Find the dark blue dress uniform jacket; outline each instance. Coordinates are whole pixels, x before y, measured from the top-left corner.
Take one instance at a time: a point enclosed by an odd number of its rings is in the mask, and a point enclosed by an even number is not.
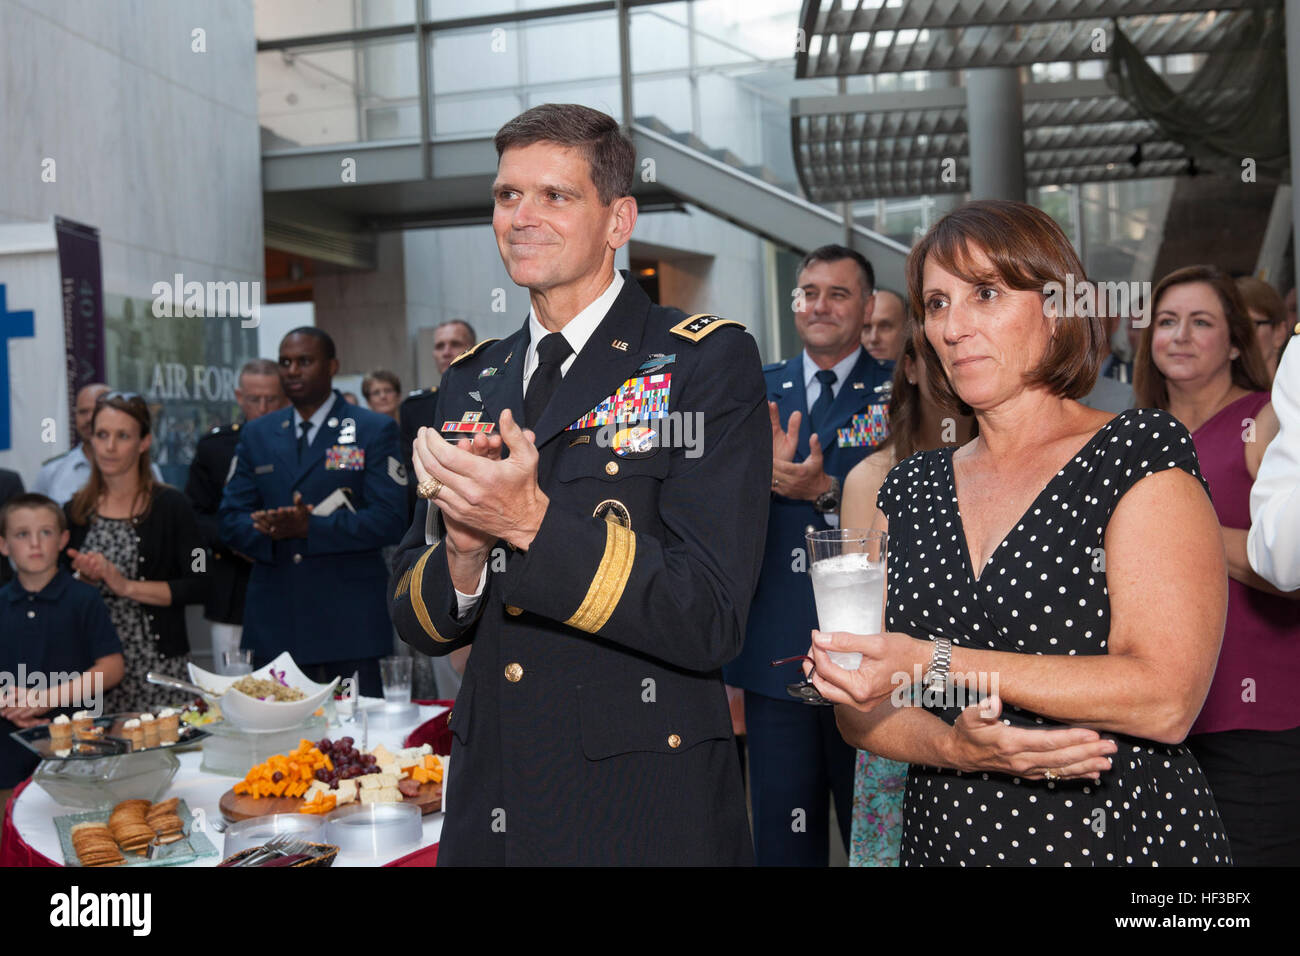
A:
[[[426,546],[427,502],[421,501],[395,567],[393,613],[400,636],[414,647],[437,656],[472,642],[467,671],[449,723],[454,736],[439,864],[747,864],[753,859],[743,788],[720,667],[738,653],[761,559],[771,467],[771,438],[756,344],[736,323],[657,307],[630,278],[560,383],[535,429],[540,454],[539,484],[550,500],[544,522],[526,554],[500,544],[491,557],[483,597],[462,621],[441,544]],[[565,430],[623,385],[658,364],[671,375],[669,411],[702,417],[702,455],[690,458],[683,447],[662,447],[623,458],[602,445],[596,428]],[[439,417],[449,422],[481,409],[483,422],[522,410],[522,374],[530,330],[522,330],[463,355],[449,370],[439,393]],[[622,504],[631,528],[593,514],[610,498]]]
[[[832,527],[809,501],[792,499],[771,492],[768,532],[761,576],[750,614],[743,653],[725,669],[728,684],[782,700],[791,700],[785,686],[801,677],[795,664],[772,668],[771,662],[807,652],[817,620],[811,581],[806,569],[806,529],[822,530]],[[883,433],[839,435],[839,429],[851,429],[855,418],[878,421],[887,404],[893,363],[876,361],[863,348],[846,381],[837,387],[830,409],[818,432],[826,473],[843,481],[849,471],[882,443]],[[786,427],[793,411],[803,412],[795,460],[802,461],[809,455],[811,430],[805,392],[802,354],[791,359],[764,367],[768,400],[777,403],[782,427]]]
[[[384,656],[391,653],[392,639],[385,590],[388,572],[379,549],[400,540],[406,516],[405,477],[395,420],[347,403],[336,392],[329,412],[299,464],[292,407],[265,415],[242,427],[234,474],[226,485],[220,511],[222,537],[229,546],[254,560],[246,598],[242,645],[267,658],[288,649],[299,664]],[[306,504],[318,505],[338,488],[347,488],[355,513],[342,507],[327,517],[312,515],[307,538],[276,541],[252,528],[251,511],[292,505],[294,491],[300,491]],[[350,419],[355,424],[354,442],[339,441],[351,436],[343,430]],[[363,449],[363,462],[348,448]]]

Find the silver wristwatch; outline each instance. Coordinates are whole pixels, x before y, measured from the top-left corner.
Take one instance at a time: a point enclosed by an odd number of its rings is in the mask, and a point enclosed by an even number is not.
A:
[[[841,502],[841,483],[839,478],[830,475],[831,483],[831,488],[817,497],[814,502],[814,509],[822,514],[835,513],[839,511]]]
[[[922,680],[925,687],[934,691],[941,692],[945,690],[947,685],[951,658],[951,640],[946,638],[936,638],[929,667]]]

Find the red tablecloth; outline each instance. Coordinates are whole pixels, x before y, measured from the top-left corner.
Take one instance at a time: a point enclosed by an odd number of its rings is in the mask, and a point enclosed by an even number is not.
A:
[[[0,831],[0,867],[31,867],[35,866],[50,867],[62,865],[51,860],[33,849],[23,841],[13,823],[13,809],[18,797],[32,781],[28,779],[19,784],[13,791],[4,813],[3,827]]]
[[[13,809],[18,797],[30,783],[29,778],[15,788],[5,809],[2,829],[0,833],[0,867],[52,867],[61,865],[36,851],[23,841],[13,823]],[[429,743],[437,754],[446,755],[450,754],[451,734],[447,727],[453,701],[418,701],[415,703],[446,706],[448,710],[418,727],[409,734],[405,741],[406,746],[418,746]],[[395,867],[424,867],[436,865],[439,845],[435,844],[384,865]]]

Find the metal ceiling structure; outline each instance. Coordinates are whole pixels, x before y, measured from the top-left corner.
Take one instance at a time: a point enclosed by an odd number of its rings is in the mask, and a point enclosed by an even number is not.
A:
[[[1242,48],[1251,18],[1271,0],[884,0],[879,6],[835,0],[806,0],[801,16],[801,51],[796,54],[796,77],[838,77],[866,74],[1020,67],[1036,63],[1107,59],[1117,25],[1143,56],[1217,52]],[[955,87],[909,92],[797,98],[791,104],[792,143],[801,186],[812,201],[824,202],[964,193],[971,189],[967,90]],[[1102,80],[1026,84],[1022,87],[1026,186],[1039,186],[1171,176],[1195,171],[1195,161]],[[1223,90],[1203,97],[1206,108],[1241,91]],[[1167,78],[1177,90],[1180,77]]]

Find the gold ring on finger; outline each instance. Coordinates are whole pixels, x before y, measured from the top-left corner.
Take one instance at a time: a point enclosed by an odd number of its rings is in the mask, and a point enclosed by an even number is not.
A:
[[[442,481],[433,477],[422,480],[417,487],[417,495],[422,498],[431,501],[435,499],[445,485]]]
[[[1043,772],[1044,779],[1050,782],[1060,779],[1060,775],[1051,769],[1044,769]]]

